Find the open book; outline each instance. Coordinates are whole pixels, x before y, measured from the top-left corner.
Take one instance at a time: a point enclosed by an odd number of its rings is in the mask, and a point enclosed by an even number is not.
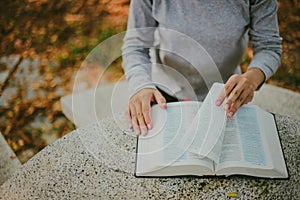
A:
[[[137,146],[136,167],[135,176],[141,177],[189,176],[187,175],[202,176],[216,176],[245,175],[270,178],[288,178],[287,170],[278,133],[275,119],[273,114],[267,112],[254,105],[246,105],[240,108],[232,118],[227,118],[223,106],[218,107],[214,104],[224,84],[215,83],[209,92],[203,103],[194,101],[184,102],[168,103],[166,110],[162,109],[157,105],[152,107],[152,118],[154,126],[152,130],[149,131],[147,136],[142,136],[138,137]]]

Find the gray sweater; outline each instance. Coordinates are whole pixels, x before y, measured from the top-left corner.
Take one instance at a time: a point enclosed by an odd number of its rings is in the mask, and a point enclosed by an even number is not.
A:
[[[131,96],[143,88],[152,88],[159,87],[167,92],[180,98],[188,98],[202,100],[213,82],[226,82],[231,75],[239,72],[239,64],[246,49],[249,41],[254,51],[254,56],[249,67],[259,67],[263,72],[266,80],[275,73],[280,63],[280,58],[282,51],[281,44],[282,40],[279,36],[277,18],[277,0],[271,0],[147,0],[131,0],[127,32],[124,39],[123,52],[123,66],[129,85]]]

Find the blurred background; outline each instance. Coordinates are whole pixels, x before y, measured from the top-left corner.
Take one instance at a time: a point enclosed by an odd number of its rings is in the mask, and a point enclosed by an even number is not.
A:
[[[68,0],[1,0],[0,5],[0,124],[0,130],[22,163],[26,161],[47,145],[73,130],[75,126],[62,113],[60,102],[61,97],[71,93],[75,76],[83,61],[91,50],[104,40],[126,29],[127,18],[130,0],[78,0],[74,1]],[[270,79],[268,83],[292,90],[300,93],[300,0],[280,0],[278,14],[281,35],[283,39],[283,49],[282,64],[275,76]],[[106,72],[105,78],[107,82],[118,80],[123,74],[120,58],[113,62]],[[252,57],[252,52],[249,48],[242,61],[242,66],[244,70]],[[88,83],[87,87],[95,85],[97,79],[92,72],[88,77],[87,73],[84,78],[89,77]]]

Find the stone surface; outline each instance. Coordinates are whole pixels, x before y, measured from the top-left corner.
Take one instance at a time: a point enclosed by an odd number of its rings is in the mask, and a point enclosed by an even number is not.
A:
[[[277,114],[288,116],[294,119],[300,120],[300,94],[286,89],[267,84],[264,84],[259,91],[256,92],[253,100],[253,104],[259,105],[262,108],[270,112]]]
[[[283,116],[276,116],[283,149],[290,176],[289,180],[280,180],[264,179],[240,176],[234,176],[226,178],[197,178],[193,177],[173,178],[135,178],[133,174],[134,170],[136,138],[123,130],[124,122],[120,115],[103,119],[97,123],[76,130],[47,147],[30,160],[10,179],[0,187],[0,199],[115,199],[227,199],[228,192],[234,192],[238,194],[238,199],[299,199],[300,167],[300,122]]]
[[[20,162],[13,151],[7,143],[5,139],[1,133],[0,134],[0,185],[1,185],[15,172],[22,167]]]
[[[63,113],[78,127],[82,127],[94,122],[97,122],[100,118],[111,116],[115,113],[119,113],[124,112],[129,98],[128,86],[126,81],[119,81],[121,82],[102,84],[95,88],[88,89],[84,91],[72,94],[61,98],[61,102]]]

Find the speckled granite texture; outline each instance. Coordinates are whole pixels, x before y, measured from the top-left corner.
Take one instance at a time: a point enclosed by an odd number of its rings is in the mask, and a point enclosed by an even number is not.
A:
[[[1,133],[0,131],[0,185],[2,185],[14,172],[20,168],[21,168],[21,164],[19,160],[16,156],[12,149],[10,147]]]
[[[28,162],[10,179],[1,186],[0,199],[89,199],[207,199],[228,199],[227,192],[238,192],[238,199],[300,199],[300,177],[299,167],[300,163],[300,122],[287,117],[277,116],[278,127],[290,175],[290,180],[280,180],[262,179],[238,176],[225,178],[193,178],[189,177],[181,178],[136,178],[132,175],[134,171],[136,138],[121,131],[122,122],[118,123],[113,122],[112,118],[107,118],[71,133],[44,149]]]

